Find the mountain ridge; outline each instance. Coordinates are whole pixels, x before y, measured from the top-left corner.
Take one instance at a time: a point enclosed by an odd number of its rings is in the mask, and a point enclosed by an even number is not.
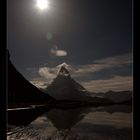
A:
[[[71,76],[69,72],[65,66],[66,65],[62,65],[60,68],[60,69],[57,76],[53,81],[45,90],[48,94],[57,100],[80,100],[84,101],[89,100],[87,101],[101,102],[99,101],[104,102],[105,100],[109,102],[120,103],[129,101],[129,103],[132,99],[132,93],[127,91],[117,92],[113,91],[109,91],[105,93],[94,93],[90,92],[80,84],[74,80]]]
[[[60,68],[60,69],[57,76],[53,81],[45,90],[48,94],[57,100],[68,100],[81,101],[85,102],[83,101],[94,101],[95,103],[99,102],[100,103],[104,103],[102,102],[107,103],[108,101],[108,103],[112,102],[108,99],[95,97],[90,96],[89,92],[80,84],[73,79],[70,74],[66,67],[63,64]]]

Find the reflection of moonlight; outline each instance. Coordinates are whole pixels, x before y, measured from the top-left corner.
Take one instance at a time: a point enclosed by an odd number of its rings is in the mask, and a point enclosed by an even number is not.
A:
[[[47,7],[48,9],[48,1],[46,0],[36,0],[37,2],[37,7],[42,10],[46,9]]]

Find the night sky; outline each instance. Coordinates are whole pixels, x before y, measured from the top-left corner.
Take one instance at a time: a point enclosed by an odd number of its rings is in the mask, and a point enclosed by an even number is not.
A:
[[[48,0],[49,7],[43,10],[38,9],[36,5],[36,0],[8,0],[7,9],[7,16],[8,22],[7,26],[8,30],[8,48],[10,53],[10,57],[12,62],[20,73],[33,84],[40,88],[46,87],[56,76],[60,64],[64,63],[71,73],[72,78],[79,82],[90,91],[96,92],[112,90],[132,90],[132,24],[132,0]]]

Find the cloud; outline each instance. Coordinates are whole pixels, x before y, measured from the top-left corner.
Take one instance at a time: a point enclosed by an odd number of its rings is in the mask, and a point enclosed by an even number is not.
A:
[[[38,70],[39,75],[43,77],[49,81],[50,79],[50,81],[56,77],[57,73],[57,69],[56,68],[43,67],[39,68],[39,72]]]
[[[85,76],[90,73],[100,72],[101,71],[106,69],[117,68],[122,68],[132,64],[132,56],[129,52],[128,54],[118,55],[120,56],[108,57],[103,59],[99,59],[92,62],[94,63],[90,64],[82,65],[79,66],[69,65],[65,63],[65,64],[63,63],[57,66],[52,68],[48,67],[43,67],[39,68],[39,74],[44,77],[47,78],[51,77],[55,77],[56,76],[58,71],[62,65],[65,65],[68,69],[73,77]]]
[[[93,92],[106,92],[110,90],[117,91],[132,90],[133,88],[133,77],[131,76],[115,76],[109,79],[103,80],[91,80],[84,82],[80,82],[80,84],[82,84],[88,91]],[[53,81],[51,80],[54,78],[47,80],[39,79],[41,78],[37,78],[30,81],[33,85],[34,85],[39,88],[45,89],[50,83],[50,81],[49,80]]]
[[[133,89],[133,80],[132,76],[114,76],[114,77],[109,79],[103,80],[92,80],[80,83],[89,91],[94,92],[105,92],[111,90],[116,91],[131,90]]]
[[[74,71],[73,76],[76,77],[83,76],[90,73],[98,72],[102,70],[114,68],[121,68],[132,64],[132,54],[128,53],[129,54],[117,55],[119,56],[108,57],[103,59],[99,59],[94,61],[93,62],[92,64],[88,64],[79,66],[78,67],[76,71]]]
[[[57,75],[61,67],[64,66],[70,71],[73,70],[72,67],[64,62],[65,63],[63,63],[59,65],[56,65],[58,66],[51,68],[53,67],[40,67],[38,71],[39,75],[43,77],[49,81],[49,83],[52,82],[52,81]]]
[[[66,56],[67,54],[67,52],[63,50],[57,50],[56,52],[56,56],[62,57],[60,56]]]
[[[91,91],[100,91],[115,90],[119,90],[132,89],[132,77],[130,76],[119,76],[119,73],[114,73],[116,74],[112,75],[111,70],[106,76],[110,78],[111,76],[111,79],[102,80],[104,79],[101,77],[97,80],[92,80],[94,79],[90,78],[91,81],[86,81],[90,79],[88,79],[88,75],[93,77],[93,73],[96,77],[97,72],[101,73],[100,72],[105,70],[107,69],[109,70],[113,68],[116,68],[117,70],[126,68],[127,66],[131,66],[132,64],[132,56],[129,52],[128,54],[125,54],[112,57],[108,57],[103,59],[94,60],[93,63],[84,65],[79,65],[81,66],[75,65],[71,65],[64,63],[61,64],[56,66],[57,67],[40,67],[38,71],[39,75],[47,81],[47,83],[51,83],[53,79],[57,76],[59,70],[62,65],[65,65],[66,67],[69,71],[71,75],[74,79],[80,78],[85,79],[86,82],[79,81],[80,83],[82,82],[85,87]],[[112,77],[113,76],[115,77]]]
[[[40,67],[38,71],[38,74],[43,78],[45,79],[43,81],[41,78],[41,80],[37,78],[38,79],[31,80],[31,83],[38,87],[43,88],[50,84],[53,80],[57,76],[61,66],[64,66],[70,70],[71,70],[71,69],[70,65],[69,65],[64,62],[64,63],[61,64],[56,66],[57,67]],[[45,82],[45,86],[44,84]]]
[[[46,79],[37,75],[36,76],[36,77],[29,80],[29,82],[38,88],[39,88],[43,89],[47,87],[49,83],[48,82]]]
[[[67,52],[63,50],[55,50],[51,49],[51,54],[52,54],[59,57],[66,56],[67,56]]]
[[[64,50],[57,49],[59,48],[55,45],[54,47],[53,45],[53,47],[50,51],[51,54],[55,56],[62,57],[67,56],[67,52]]]
[[[48,86],[47,85],[45,81],[36,80],[32,80],[29,82],[38,88],[44,89]]]

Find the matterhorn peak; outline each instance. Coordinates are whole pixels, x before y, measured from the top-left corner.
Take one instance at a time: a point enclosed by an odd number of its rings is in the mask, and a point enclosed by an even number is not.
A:
[[[59,68],[58,74],[57,76],[50,85],[46,88],[46,92],[50,94],[50,96],[51,96],[56,99],[59,100],[83,100],[88,99],[90,98],[86,89],[81,85],[73,79],[72,79],[70,74],[69,71],[71,70],[71,66],[65,63],[63,63],[57,66],[57,68]]]
[[[58,75],[69,76],[70,76],[70,74],[66,67],[65,66],[61,66],[60,70],[59,71]]]
[[[67,70],[69,66],[67,63],[63,62],[63,63],[58,65],[58,66],[56,67],[61,68],[63,65]]]

